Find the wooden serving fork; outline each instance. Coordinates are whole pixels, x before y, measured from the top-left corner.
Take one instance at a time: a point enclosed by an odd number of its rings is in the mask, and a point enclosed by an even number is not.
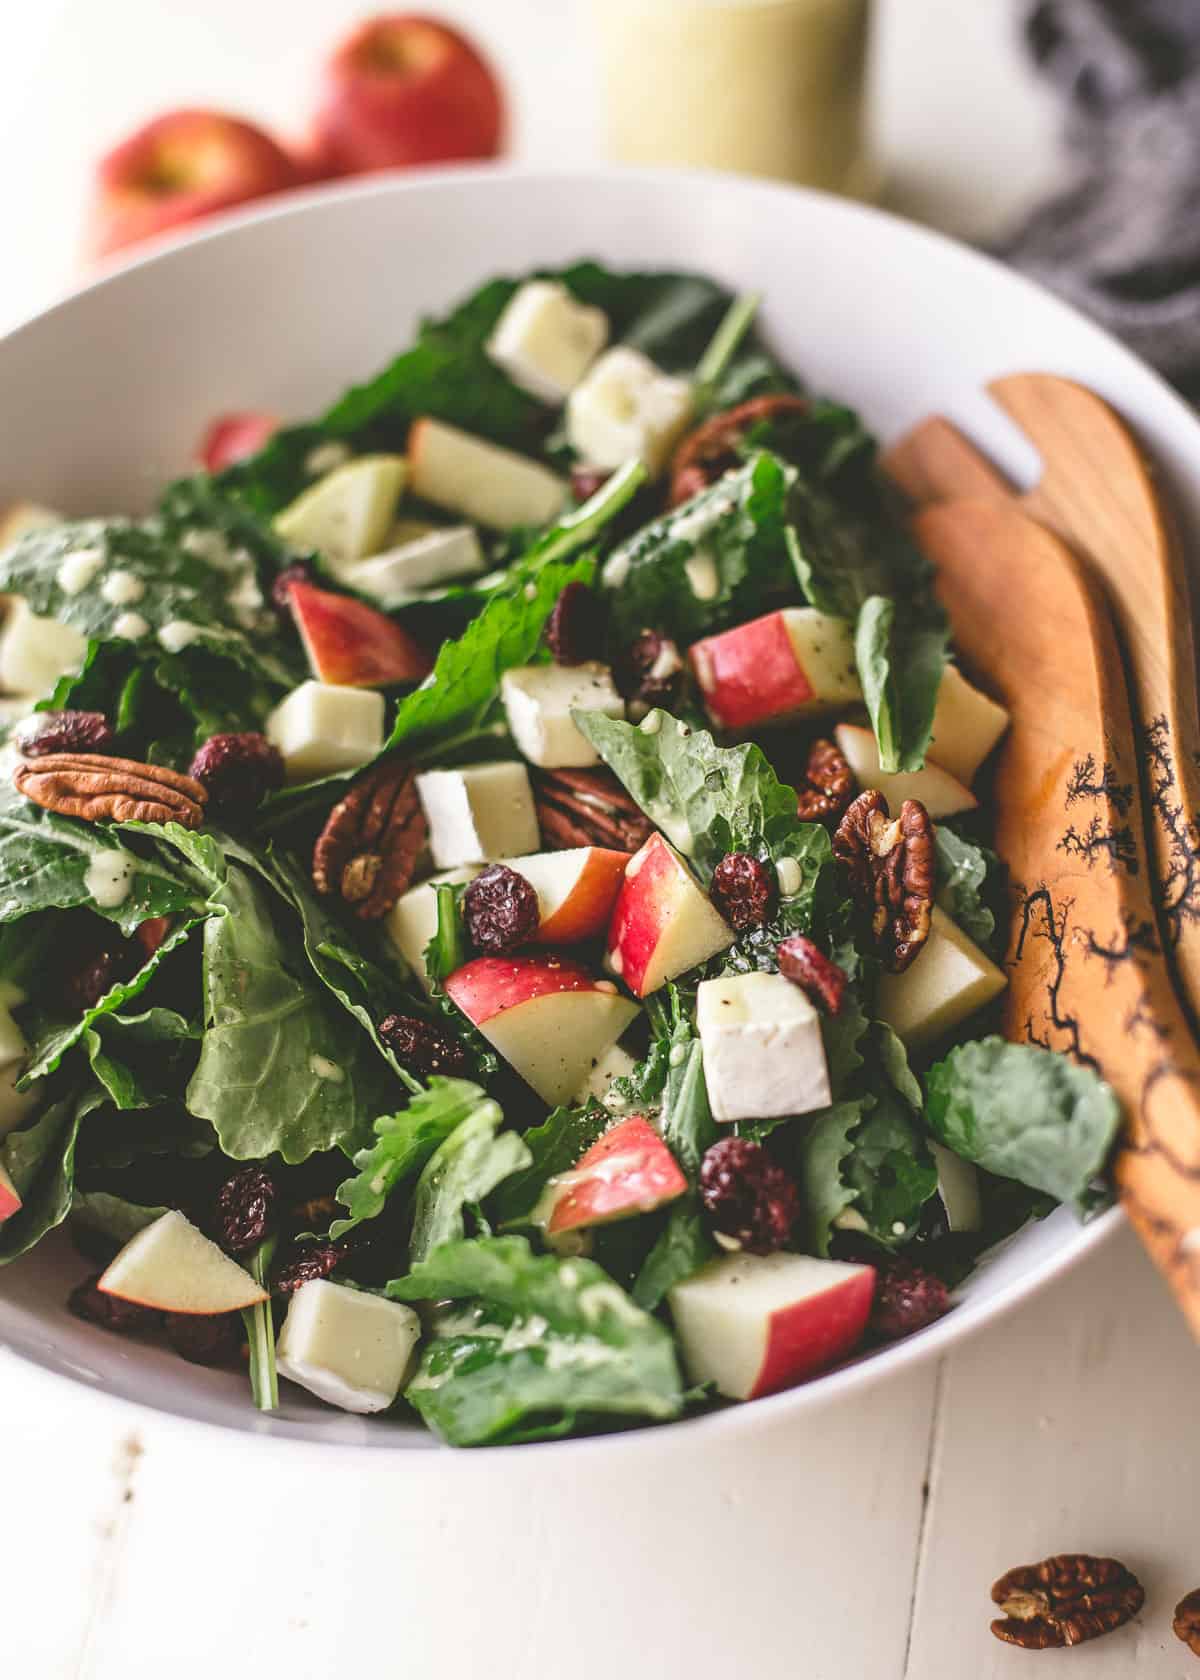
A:
[[[1115,1168],[1121,1198],[1134,1225],[1200,1335],[1200,1053],[1165,962],[1150,888],[1135,738],[1116,635],[1102,594],[1069,548],[1007,498],[991,493],[984,498],[932,504],[915,517],[915,536],[938,570],[938,584],[964,665],[1011,713],[1011,728],[998,753],[995,786],[997,848],[1010,868],[1011,909],[1005,1035],[1068,1053],[1108,1079],[1122,1101],[1127,1121]]]

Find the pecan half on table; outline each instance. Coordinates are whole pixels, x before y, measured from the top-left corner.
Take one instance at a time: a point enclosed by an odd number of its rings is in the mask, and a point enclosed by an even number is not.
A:
[[[385,763],[363,774],[332,809],[313,849],[312,878],[318,893],[338,896],[362,919],[375,921],[388,913],[411,882],[427,836],[427,823],[417,795],[415,772],[403,763]]]
[[[1172,1624],[1174,1632],[1178,1639],[1184,1643],[1195,1656],[1200,1657],[1200,1587],[1185,1596],[1176,1607]]]
[[[925,807],[918,801],[905,800],[898,818],[891,817],[886,797],[871,789],[855,798],[835,832],[832,844],[833,854],[842,866],[858,909],[869,918],[873,940],[886,968],[895,974],[904,971],[917,956],[930,933],[934,889],[935,859],[933,827]]]
[[[567,849],[584,846],[594,846],[635,853],[653,833],[653,826],[612,773],[605,768],[585,769],[531,770],[534,788],[536,813],[544,844],[551,849]]]
[[[802,782],[797,791],[797,816],[800,821],[817,823],[841,819],[854,797],[855,778],[845,757],[831,740],[820,738],[811,744]]]
[[[991,1598],[1006,1614],[990,1624],[992,1633],[1003,1641],[1027,1649],[1068,1648],[1112,1631],[1131,1619],[1141,1608],[1146,1594],[1136,1577],[1117,1559],[1080,1554],[1063,1554],[1008,1571],[993,1584]]]
[[[64,752],[48,754],[17,766],[12,776],[15,787],[24,797],[53,812],[86,821],[104,821],[162,823],[173,821],[193,830],[202,824],[207,794],[198,781],[164,766],[147,764],[116,757]]]

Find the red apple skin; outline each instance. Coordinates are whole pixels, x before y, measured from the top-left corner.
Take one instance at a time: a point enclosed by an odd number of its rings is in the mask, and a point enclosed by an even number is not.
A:
[[[296,166],[286,151],[266,132],[236,117],[197,108],[170,111],[143,126],[104,157],[98,167],[93,189],[88,248],[92,257],[103,258],[136,243],[207,216],[298,185]]]
[[[297,581],[291,585],[287,598],[315,677],[325,683],[356,687],[382,687],[419,682],[432,670],[432,659],[401,626],[377,610],[353,598]]]
[[[0,1225],[19,1211],[22,1205],[22,1200],[5,1168],[0,1164]]]
[[[501,148],[505,124],[504,104],[497,78],[477,49],[457,31],[420,14],[385,14],[365,21],[336,48],[327,64],[313,128],[314,151],[327,173],[342,175],[441,162],[494,157]]]
[[[254,411],[240,411],[218,416],[205,431],[197,451],[197,456],[206,471],[216,474],[236,463],[252,456],[262,449],[278,429],[280,423],[276,416]]]
[[[534,939],[536,944],[571,945],[602,936],[607,928],[630,854],[594,846],[570,894],[558,908],[540,924]],[[521,862],[518,858],[511,866],[520,873]]]
[[[556,1197],[546,1227],[548,1236],[646,1213],[683,1194],[688,1182],[660,1135],[643,1116],[633,1115],[615,1125],[587,1150],[567,1176],[570,1182]]]
[[[711,717],[723,728],[743,729],[797,710],[816,693],[799,664],[783,613],[777,611],[695,643],[688,655]]]
[[[835,1363],[853,1350],[865,1331],[875,1291],[876,1271],[868,1265],[835,1287],[770,1315],[763,1363],[747,1399],[754,1399],[788,1388]]]
[[[539,996],[566,991],[616,990],[610,984],[599,979],[581,964],[566,956],[547,954],[488,955],[472,959],[446,978],[444,989],[451,999],[475,1025],[481,1025],[490,1019]]]

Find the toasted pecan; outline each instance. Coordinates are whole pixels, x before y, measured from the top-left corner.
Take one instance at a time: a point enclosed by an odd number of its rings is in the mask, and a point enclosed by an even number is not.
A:
[[[14,785],[24,797],[52,812],[90,822],[105,821],[161,823],[173,821],[192,829],[201,826],[207,794],[201,784],[191,777],[165,767],[115,757],[78,753],[55,753],[19,764],[13,774]]]

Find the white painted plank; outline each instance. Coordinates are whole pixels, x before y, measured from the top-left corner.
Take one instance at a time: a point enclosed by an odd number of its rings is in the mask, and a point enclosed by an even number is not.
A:
[[[1184,1592],[1200,1584],[1200,1485],[1195,1448],[1200,1352],[1131,1234],[1122,1236],[992,1332],[981,1335],[947,1360],[908,1671],[911,1680],[1008,1680],[1027,1659],[990,1635],[990,1583],[1006,1569],[1066,1550],[1112,1555],[1125,1561],[1147,1588],[1147,1606],[1135,1625],[1087,1645],[1087,1653],[1041,1653],[1038,1674],[1087,1672],[1088,1680],[1183,1680],[1200,1669],[1170,1630],[1173,1607]]]

